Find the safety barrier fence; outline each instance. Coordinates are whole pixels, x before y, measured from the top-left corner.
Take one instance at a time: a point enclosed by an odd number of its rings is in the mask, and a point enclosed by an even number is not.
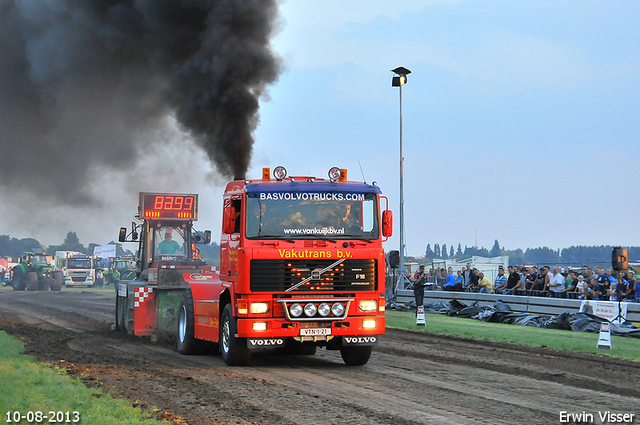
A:
[[[467,305],[470,305],[477,301],[479,306],[493,306],[497,300],[500,300],[508,305],[513,312],[524,312],[532,314],[558,315],[564,312],[573,313],[579,312],[582,301],[575,299],[568,299],[528,296],[493,294],[465,292],[453,292],[447,291],[425,290],[424,303],[426,304],[442,302],[447,303],[451,300],[457,300]],[[627,320],[636,324],[640,324],[640,303],[632,303],[627,303]],[[397,304],[403,304],[414,300],[413,290],[403,290],[401,289],[397,291],[396,300]]]

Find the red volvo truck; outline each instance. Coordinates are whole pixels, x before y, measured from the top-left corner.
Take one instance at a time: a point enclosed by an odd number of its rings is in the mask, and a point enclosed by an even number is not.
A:
[[[318,346],[339,351],[346,365],[362,365],[368,362],[373,347],[385,330],[385,256],[382,244],[392,233],[392,215],[387,201],[376,184],[347,181],[345,169],[331,168],[328,179],[309,177],[288,177],[284,167],[277,167],[270,178],[270,169],[263,169],[263,178],[255,180],[238,180],[228,183],[223,196],[223,219],[220,246],[220,274],[215,273],[194,255],[196,243],[210,241],[210,231],[199,238],[191,226],[197,215],[197,195],[159,194],[141,194],[138,218],[143,222],[134,225],[128,240],[126,227],[121,229],[120,241],[132,241],[140,234],[137,277],[135,281],[122,281],[117,285],[116,326],[138,335],[172,334],[176,338],[179,353],[190,354],[208,349],[215,342],[228,366],[248,364],[253,348],[280,347],[285,353],[314,354]],[[185,249],[175,254],[162,254],[157,248],[169,228],[178,233]],[[176,196],[193,196],[193,211],[176,213],[167,207],[167,196],[173,203]],[[161,203],[153,196],[165,196]]]

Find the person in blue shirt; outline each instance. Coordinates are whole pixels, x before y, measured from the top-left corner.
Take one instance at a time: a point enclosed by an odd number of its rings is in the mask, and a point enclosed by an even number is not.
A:
[[[448,275],[446,279],[446,281],[443,287],[444,290],[451,291],[461,291],[462,287],[461,282],[462,279],[460,279],[460,284],[459,284],[455,274],[452,267],[448,267]]]

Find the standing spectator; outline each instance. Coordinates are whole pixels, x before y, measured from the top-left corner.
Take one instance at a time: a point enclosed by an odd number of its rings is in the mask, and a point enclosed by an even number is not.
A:
[[[479,278],[479,271],[477,268],[473,268],[472,271],[470,282],[468,289],[469,291],[474,292],[478,292],[479,290],[478,284]]]
[[[635,277],[635,273],[631,270],[628,270],[626,274],[626,279],[620,278],[618,285],[623,287],[618,292],[618,301],[633,301],[635,297],[635,292],[637,292],[637,281]],[[620,283],[622,280],[622,284]]]
[[[447,278],[446,272],[444,268],[439,268],[438,270],[437,268],[436,281],[436,285],[438,288],[442,288],[446,282]]]
[[[505,289],[506,290],[508,277],[505,275],[503,266],[499,266],[498,270],[498,274],[495,279],[494,286],[494,292],[497,293],[502,294]],[[509,268],[509,269],[511,273],[511,269]]]
[[[588,268],[586,271],[586,275],[583,275],[584,277],[585,282],[589,283],[591,279],[594,275],[594,271]]]
[[[494,293],[493,286],[488,278],[485,277],[484,273],[480,272],[478,274],[479,278],[478,281],[477,286],[479,289],[479,293],[487,293],[491,294]]]
[[[577,291],[577,287],[578,281],[577,272],[573,270],[570,270],[565,281],[565,285],[567,285],[567,281],[569,282],[568,286],[564,287],[566,288],[562,290],[562,293],[566,296],[568,295],[571,299]]]
[[[515,294],[515,291],[518,290],[521,285],[521,277],[516,266],[509,266],[508,268],[509,274],[506,287],[504,291],[505,294],[511,295]]]
[[[104,285],[104,277],[102,269],[97,269],[95,272],[95,285],[93,286],[99,287],[103,287]]]
[[[586,291],[587,284],[586,283],[583,275],[582,274],[578,275],[577,280],[575,291],[579,296],[579,299],[585,299]]]
[[[569,270],[566,277],[565,276],[565,281],[564,283],[565,287],[563,292],[567,292],[566,290],[572,286],[574,286],[574,282],[577,278],[577,273],[573,270]]]
[[[609,281],[610,286],[610,290],[609,294],[610,300],[614,301],[618,301],[617,294],[617,287],[618,279],[615,278],[612,273],[613,273],[612,268],[607,268],[605,272],[606,276]]]
[[[464,285],[464,278],[463,273],[464,269],[462,269],[457,272],[456,281],[456,286],[459,288],[458,291],[462,291],[462,289]]]
[[[538,277],[534,286],[532,289],[532,296],[534,291],[538,291],[537,295],[545,296],[548,289],[549,279],[550,281],[549,272],[549,266],[543,266],[540,270]]]
[[[463,277],[464,281],[463,283],[464,289],[468,289],[471,284],[472,273],[471,264],[467,263],[465,268],[463,272]]]
[[[588,275],[588,273],[589,267],[587,265],[583,265],[580,273],[583,277],[583,278],[587,279]]]
[[[602,290],[598,283],[598,279],[594,275],[591,279],[587,285],[585,291],[586,295],[586,299],[591,300],[600,300],[601,294],[602,294]]]
[[[595,276],[594,276],[597,280],[598,284],[601,289],[601,294],[599,299],[604,300],[608,300],[608,295],[610,292],[611,286],[610,281],[603,271],[599,265],[594,267]]]
[[[524,291],[524,295],[530,294],[530,291],[534,290],[535,288],[538,277],[537,268],[536,266],[533,266],[527,269],[528,273],[524,281],[523,289]]]
[[[416,275],[416,279],[413,284],[413,288],[416,305],[416,310],[420,306],[424,306],[424,289],[428,281],[427,275],[425,272],[425,266],[421,265],[417,274]]]
[[[564,283],[565,279],[563,275],[560,272],[558,267],[554,267],[553,272],[553,276],[549,280],[548,289],[549,287],[549,292],[551,296],[556,298],[560,298],[563,291],[565,287]]]
[[[636,303],[640,303],[640,280],[636,280],[634,284],[635,288],[635,301]]]

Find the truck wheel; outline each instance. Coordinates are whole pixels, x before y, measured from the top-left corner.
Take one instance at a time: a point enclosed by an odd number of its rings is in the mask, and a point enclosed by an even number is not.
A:
[[[53,271],[52,274],[52,280],[50,286],[51,291],[60,291],[62,287],[63,281],[62,272],[60,271]]]
[[[24,291],[25,289],[25,280],[23,275],[21,271],[17,269],[14,269],[12,273],[12,278],[11,282],[12,286],[15,291]]]
[[[235,336],[237,332],[237,323],[235,318],[233,317],[231,304],[227,304],[224,309],[222,314],[220,330],[220,348],[222,356],[226,364],[230,366],[241,366],[245,365],[249,362],[251,354],[251,350],[245,346],[242,346],[241,340]]]
[[[344,346],[340,348],[341,356],[345,364],[349,366],[359,366],[363,365],[367,363],[370,357],[372,350],[372,346]]]
[[[38,289],[38,277],[36,272],[27,272],[26,277],[26,282],[27,290],[30,291],[37,291]]]
[[[192,292],[189,288],[183,292],[179,308],[178,317],[177,342],[178,350],[181,354],[196,354],[202,352],[204,347],[204,343],[196,339],[194,335],[194,306]]]

